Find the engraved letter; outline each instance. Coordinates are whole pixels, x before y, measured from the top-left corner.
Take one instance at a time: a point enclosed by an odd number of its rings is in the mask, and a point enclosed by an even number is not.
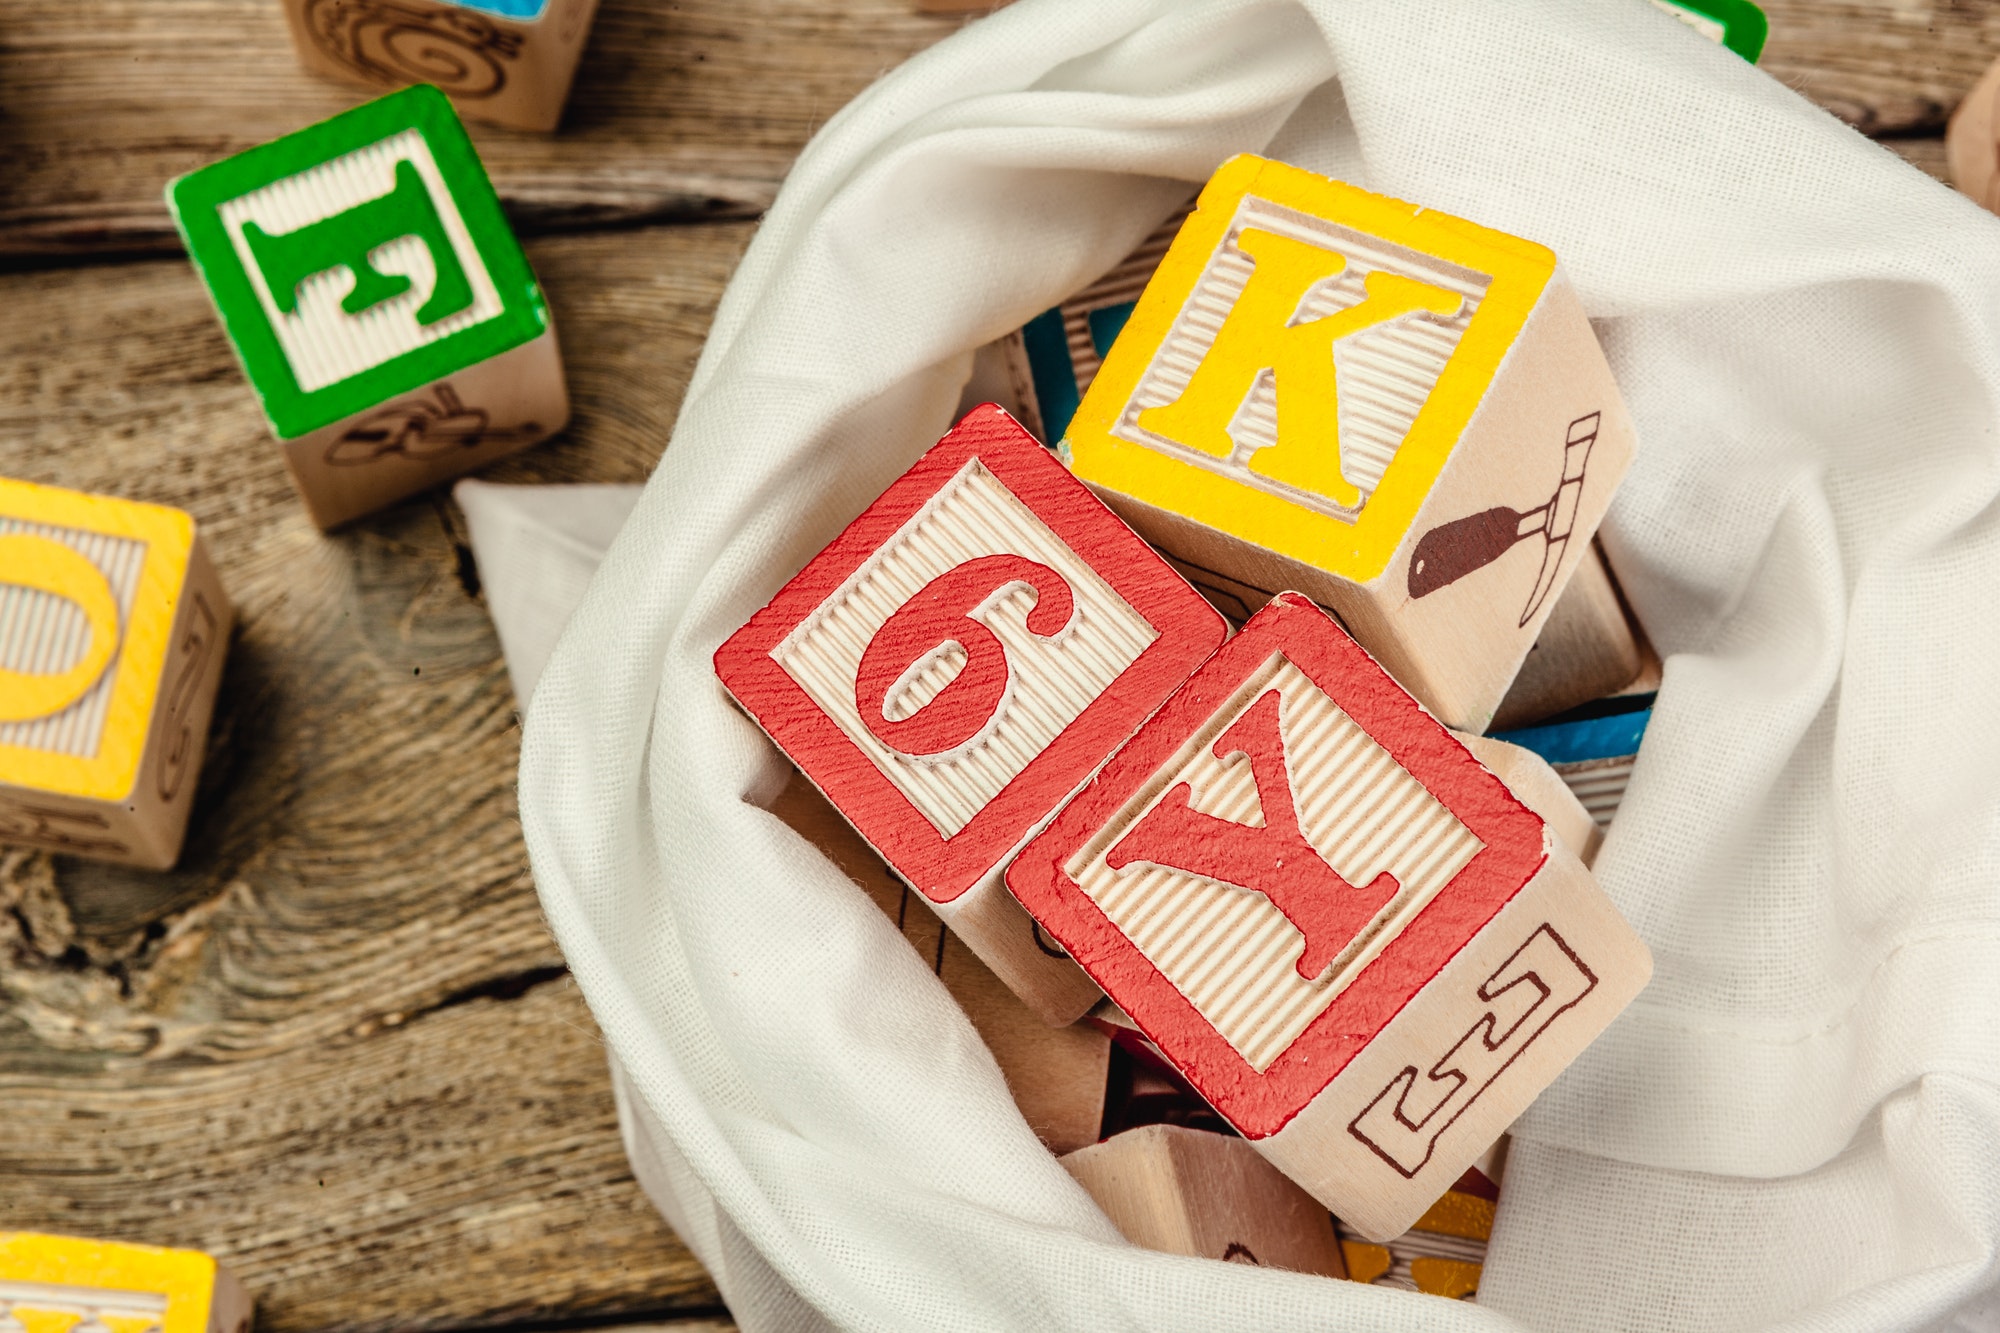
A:
[[[1140,412],[1140,427],[1225,459],[1236,447],[1227,428],[1262,373],[1273,372],[1277,397],[1277,443],[1252,455],[1251,470],[1350,507],[1359,504],[1359,490],[1341,473],[1334,342],[1420,310],[1447,317],[1458,313],[1464,298],[1445,289],[1383,271],[1367,274],[1363,301],[1330,315],[1293,323],[1304,297],[1321,282],[1342,272],[1348,264],[1343,255],[1271,232],[1247,228],[1236,242],[1256,267],[1178,400]]]
[[[862,720],[878,739],[905,754],[921,757],[942,754],[969,743],[995,719],[1008,688],[1009,670],[1004,646],[992,630],[972,615],[1014,584],[1025,583],[1036,593],[1036,602],[1026,619],[1027,630],[1043,638],[1054,638],[1072,619],[1075,599],[1067,582],[1054,569],[1021,555],[995,554],[971,559],[934,579],[881,624],[863,654],[856,675],[855,702]],[[884,711],[897,686],[948,643],[957,642],[967,655],[962,670],[932,698],[909,717],[891,721]]]
[[[280,311],[290,314],[297,309],[297,286],[315,274],[338,267],[348,268],[355,283],[342,302],[343,311],[355,316],[410,289],[412,279],[400,274],[385,274],[373,267],[372,256],[379,247],[405,236],[416,236],[430,253],[437,275],[431,293],[415,316],[418,324],[431,325],[472,305],[474,294],[423,178],[412,162],[405,158],[396,163],[394,187],[389,193],[291,231],[272,236],[254,222],[246,223],[242,233]]]
[[[1243,753],[1251,765],[1265,826],[1248,826],[1192,810],[1190,785],[1180,782],[1109,850],[1105,862],[1116,871],[1135,861],[1147,861],[1265,895],[1306,939],[1297,967],[1300,977],[1315,982],[1336,956],[1398,891],[1396,878],[1385,870],[1366,886],[1354,886],[1330,866],[1304,836],[1295,805],[1280,727],[1280,693],[1273,689],[1259,698],[1217,739],[1212,752],[1226,762],[1232,754]]]

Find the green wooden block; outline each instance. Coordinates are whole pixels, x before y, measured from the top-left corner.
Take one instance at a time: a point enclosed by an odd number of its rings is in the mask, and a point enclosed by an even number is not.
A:
[[[463,127],[442,92],[420,84],[176,179],[166,189],[168,205],[314,516],[329,527],[559,429],[568,415],[549,314],[535,278]]]
[[[1768,21],[1762,10],[1750,0],[1651,0],[1655,6],[1672,14],[1714,41],[1753,63],[1759,58],[1768,34]]]

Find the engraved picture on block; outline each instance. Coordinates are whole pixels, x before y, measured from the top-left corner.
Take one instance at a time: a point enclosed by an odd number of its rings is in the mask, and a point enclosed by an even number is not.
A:
[[[1224,165],[1205,188],[1071,418],[1061,449],[1076,473],[1173,558],[1266,593],[1295,588],[1333,610],[1408,688],[1451,725],[1483,730],[1579,562],[1632,453],[1632,430],[1582,308],[1545,247],[1267,160],[1243,155]]]
[[[1052,1022],[1070,1022],[1095,1000],[1097,991],[1058,950],[1048,947],[997,881],[1007,859],[1227,635],[1222,618],[1011,418],[990,404],[967,415],[717,652],[717,674],[730,692],[854,826],[1024,1000]]]
[[[569,408],[553,328],[543,297],[461,124],[437,89],[419,85],[185,176],[168,186],[168,202],[315,522],[335,526],[544,438],[566,424]]]
[[[1287,593],[1259,612],[1185,684],[1011,865],[1007,886],[1225,1119],[1328,1208],[1369,1236],[1395,1236],[1421,1214],[1636,993],[1651,970],[1647,953],[1577,860],[1509,790],[1307,598]]]
[[[439,87],[468,118],[531,131],[553,132],[559,122],[598,0],[285,0],[285,10],[301,62],[316,73],[384,89],[425,82]]]
[[[169,868],[179,854],[233,615],[191,517],[177,510],[0,479],[0,841],[153,868]]]

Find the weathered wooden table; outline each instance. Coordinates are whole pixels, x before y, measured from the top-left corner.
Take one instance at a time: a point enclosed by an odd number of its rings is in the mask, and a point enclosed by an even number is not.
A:
[[[262,1329],[667,1324],[690,1333],[727,1319],[714,1286],[633,1185],[619,1148],[599,1037],[539,918],[513,808],[519,723],[457,514],[444,497],[420,499],[330,538],[310,528],[160,202],[166,178],[352,105],[361,95],[296,72],[276,0],[0,0],[0,401],[0,473],[184,506],[203,521],[240,612],[187,854],[173,875],[143,875],[40,854],[0,852],[0,1224],[209,1248],[254,1289]],[[918,15],[908,0],[604,0],[563,132],[553,139],[473,131],[558,312],[577,413],[564,437],[489,471],[495,481],[638,481],[659,457],[720,290],[794,155],[816,127],[873,78],[965,20]],[[1996,0],[1764,0],[1773,25],[1764,68],[1929,171],[1941,171],[1944,117],[2000,47]]]

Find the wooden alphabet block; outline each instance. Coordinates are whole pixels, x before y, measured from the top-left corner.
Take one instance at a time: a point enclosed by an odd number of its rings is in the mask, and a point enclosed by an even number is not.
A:
[[[462,125],[437,89],[419,85],[179,178],[168,186],[167,201],[313,518],[322,527],[334,527],[547,437],[567,423],[569,406],[552,322],[538,286]]]
[[[1096,1142],[1104,1117],[1111,1038],[1090,1024],[1051,1027],[1023,1004],[934,914],[913,904],[911,888],[887,869],[880,858],[809,782],[796,775],[770,810],[823,852],[890,917],[959,1003],[993,1055],[1025,1120],[1052,1153],[1063,1154]]]
[[[1185,208],[1172,215],[1127,257],[1100,278],[980,353],[985,381],[1025,426],[1044,440],[1062,440],[1076,410],[1188,214]],[[1520,727],[1624,689],[1644,670],[1644,638],[1628,614],[1607,563],[1594,540],[1570,577],[1492,719],[1492,728]],[[1241,623],[1277,591],[1246,586],[1221,572],[1169,557],[1177,570],[1235,624]]]
[[[1768,21],[1762,10],[1750,0],[1650,0],[1656,7],[1674,16],[1706,37],[1754,64],[1761,53],[1768,34]]]
[[[1163,552],[1257,590],[1295,589],[1334,611],[1395,677],[1450,726],[1483,732],[1590,542],[1633,451],[1632,425],[1578,299],[1547,248],[1248,154],[1228,161],[1209,182],[1073,416],[1062,447],[1075,472]]]
[[[468,118],[523,130],[550,132],[558,126],[598,0],[285,0],[284,8],[300,60],[308,70],[347,82],[393,90],[414,83],[438,86]]]
[[[233,615],[192,517],[176,509],[0,479],[0,841],[156,869],[170,868],[178,856],[194,794]]]
[[[1348,1276],[1329,1213],[1240,1138],[1165,1124],[1139,1127],[1062,1157],[1062,1163],[1128,1240],[1145,1249],[1341,1278]]]
[[[202,1252],[22,1232],[0,1232],[0,1330],[18,1330],[22,1333],[247,1333],[251,1325],[252,1301],[240,1281]]]
[[[1007,887],[1221,1115],[1273,1163],[1363,1235],[1378,1240],[1402,1233],[1645,985],[1651,956],[1563,843],[1325,614],[1300,594],[1284,594],[1212,656],[1011,865]]]
[[[716,671],[724,686],[867,840],[1000,978],[1051,1024],[1073,1022],[1097,999],[1090,980],[1042,936],[998,881],[1013,854],[1227,635],[1223,619],[1012,419],[991,405],[971,412],[716,652]]]

